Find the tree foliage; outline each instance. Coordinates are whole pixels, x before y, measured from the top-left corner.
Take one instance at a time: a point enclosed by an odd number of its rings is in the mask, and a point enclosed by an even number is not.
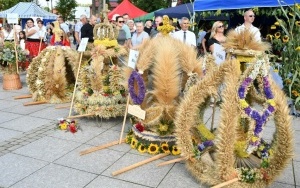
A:
[[[2,11],[8,9],[12,7],[20,2],[32,2],[32,0],[0,0],[0,11]]]
[[[59,0],[57,3],[57,5],[55,7],[57,11],[64,19],[65,20],[73,20],[75,17],[75,8],[77,7],[77,3],[76,0]]]

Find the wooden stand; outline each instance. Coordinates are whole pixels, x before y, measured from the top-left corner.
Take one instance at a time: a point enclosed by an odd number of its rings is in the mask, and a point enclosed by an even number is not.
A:
[[[27,95],[23,95],[14,97],[15,100],[29,98],[33,97],[32,96],[31,94]]]
[[[143,161],[137,163],[121,169],[112,173],[113,176],[115,176],[125,172],[133,169],[148,163],[159,159],[165,157],[169,155],[170,154],[162,153],[164,154],[159,154]]]
[[[238,178],[235,178],[226,182],[224,182],[222,183],[212,187],[213,188],[220,188],[231,184],[238,181]]]
[[[56,106],[55,109],[59,109],[68,108],[70,107],[70,104],[65,104],[67,105]]]
[[[110,143],[105,144],[100,146],[93,147],[89,149],[85,150],[81,152],[80,151],[80,155],[85,155],[89,153],[91,153],[95,151],[101,150],[112,146],[117,145],[119,144],[119,140],[115,140],[117,141],[114,141]],[[125,142],[125,139],[124,139],[120,142],[123,143]]]
[[[126,106],[125,112],[124,116],[123,123],[120,135],[119,144],[120,144],[123,137],[123,134],[125,126],[128,109],[129,101],[129,94],[128,94]]]
[[[67,119],[73,119],[77,118],[86,117],[94,116],[94,114],[83,114],[83,115],[69,116],[68,115]]]
[[[41,104],[45,104],[48,102],[46,101],[37,101],[35,102],[28,102],[23,104],[24,106],[37,105]]]
[[[185,160],[185,158],[181,157],[183,158],[179,158],[171,160],[158,164],[157,166],[163,166],[174,163],[179,162]]]

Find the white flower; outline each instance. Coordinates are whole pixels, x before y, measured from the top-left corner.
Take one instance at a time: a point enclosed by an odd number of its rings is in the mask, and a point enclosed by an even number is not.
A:
[[[36,84],[39,85],[41,85],[43,82],[42,81],[38,79],[37,81],[36,79]]]
[[[44,58],[40,61],[43,63],[47,61],[47,60],[48,59]]]
[[[39,72],[42,72],[43,70],[42,66],[41,68],[40,66],[38,69]]]

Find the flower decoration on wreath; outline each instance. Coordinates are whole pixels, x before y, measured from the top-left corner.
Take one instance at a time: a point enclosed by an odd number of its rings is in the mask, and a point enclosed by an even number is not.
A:
[[[132,100],[134,104],[141,105],[145,97],[146,90],[144,82],[142,77],[137,71],[133,71],[130,76],[128,82],[129,93]],[[134,82],[136,81],[138,89],[138,94],[136,94],[134,86]]]
[[[59,121],[57,125],[57,129],[62,130],[64,130],[68,132],[75,133],[79,130],[81,130],[80,126],[79,126],[75,120],[63,119],[64,118],[60,119],[59,120]]]

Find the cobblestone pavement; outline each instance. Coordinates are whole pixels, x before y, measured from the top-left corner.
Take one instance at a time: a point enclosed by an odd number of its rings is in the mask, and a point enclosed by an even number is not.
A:
[[[80,157],[79,152],[89,148],[111,142],[119,139],[122,122],[123,118],[118,118],[106,120],[83,118],[78,121],[83,130],[75,134],[67,133],[63,131],[55,130],[55,124],[58,118],[68,116],[68,109],[55,109],[55,104],[47,104],[23,107],[24,102],[32,101],[31,99],[13,100],[14,96],[29,94],[25,82],[25,73],[23,72],[21,76],[23,87],[21,90],[11,91],[4,91],[2,88],[2,76],[0,76],[0,172],[0,187],[11,188],[47,188],[66,188],[119,187],[141,188],[150,187],[165,188],[172,187],[181,188],[206,187],[194,179],[186,170],[183,162],[172,164],[162,167],[156,167],[158,163],[175,158],[170,156],[148,164],[117,176],[112,176],[112,172],[150,157],[148,154],[141,154],[136,151],[131,149],[129,145],[125,144],[118,145],[102,150],[91,153]],[[300,187],[300,153],[298,145],[300,142],[300,118],[293,120],[293,128],[295,132],[295,154],[293,162],[289,165],[278,179],[270,186],[273,188],[285,188]],[[265,130],[265,136],[270,138],[275,129],[271,122]],[[208,120],[212,109],[208,109],[205,116]],[[219,121],[218,117],[219,111],[217,111],[215,122]],[[128,130],[129,123],[126,124]]]

